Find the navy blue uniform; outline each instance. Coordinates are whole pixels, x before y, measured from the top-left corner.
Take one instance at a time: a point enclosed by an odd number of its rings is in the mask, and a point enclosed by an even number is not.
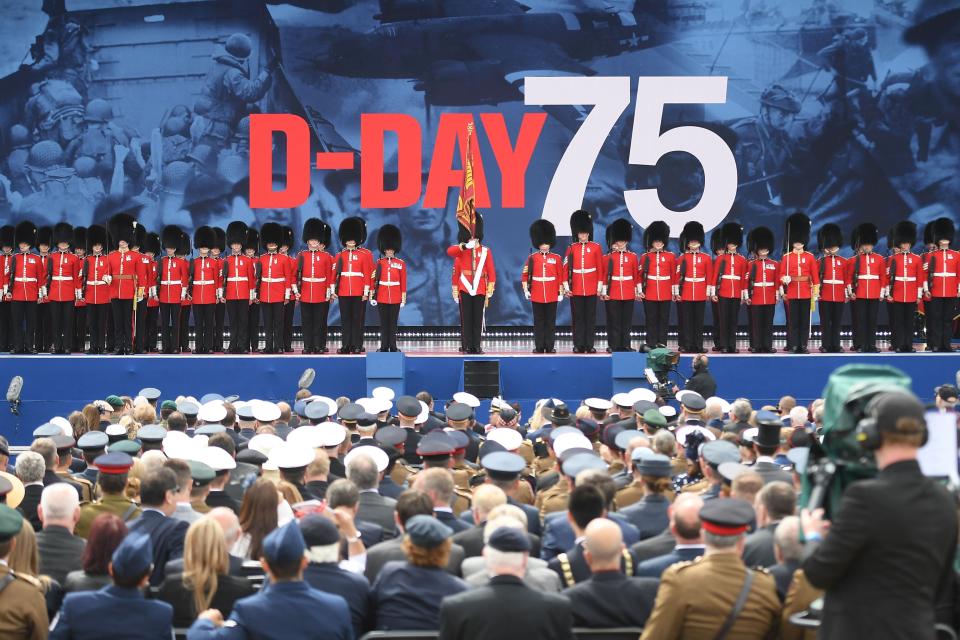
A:
[[[573,547],[575,543],[575,536],[571,525],[567,518],[567,511],[548,514],[544,522],[544,533],[541,546],[541,558],[548,560]],[[624,544],[628,547],[640,540],[639,532],[635,526],[619,513],[608,513],[606,517],[620,526]]]
[[[372,587],[372,605],[376,614],[375,629],[380,630],[436,630],[439,626],[439,613],[441,602],[444,598],[467,590],[467,583],[439,568],[416,567],[406,562],[388,562],[379,573]]]
[[[50,640],[98,640],[102,638],[123,638],[131,640],[169,640],[172,636],[173,608],[167,603],[154,600],[147,600],[139,590],[122,588],[111,584],[98,591],[70,593],[64,600],[54,627],[49,636]]]
[[[621,510],[617,513],[629,520],[639,530],[640,540],[651,538],[666,530],[669,524],[668,509],[671,502],[663,495],[650,494],[643,497],[640,501]]]
[[[541,536],[541,526],[539,512],[536,508],[531,505],[519,502],[508,496],[507,499],[507,504],[515,506],[521,509],[527,515],[527,532],[533,535]],[[460,519],[472,526],[474,522],[472,507],[460,514]]]
[[[361,637],[369,627],[370,617],[370,586],[367,580],[361,575],[355,574],[340,568],[336,563],[317,563],[311,562],[304,571],[304,581],[315,589],[328,593],[340,595],[345,599],[348,605],[354,632],[357,638]]]
[[[157,586],[163,581],[166,565],[169,560],[180,558],[183,554],[185,535],[189,526],[188,522],[167,517],[158,511],[152,510],[147,510],[137,519],[131,522],[129,526],[129,532],[139,532],[148,534],[151,540],[154,554],[153,561],[154,567],[150,579],[150,586]]]

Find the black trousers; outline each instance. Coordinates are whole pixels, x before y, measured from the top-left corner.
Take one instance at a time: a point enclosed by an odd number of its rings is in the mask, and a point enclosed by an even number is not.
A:
[[[799,348],[806,349],[808,344],[810,325],[810,301],[808,297],[807,299],[792,299],[787,301],[787,349],[793,349]]]
[[[316,353],[327,347],[328,318],[330,302],[314,303],[301,302],[301,320],[304,343],[304,350]]]
[[[146,328],[146,341],[147,351],[152,352],[156,352],[157,348],[159,333],[159,306],[146,308],[147,325]]]
[[[536,349],[542,351],[552,351],[555,347],[557,302],[541,303],[532,302],[534,327],[534,340]]]
[[[766,305],[751,305],[749,309],[749,313],[751,321],[751,346],[756,351],[768,351],[772,350],[773,334],[773,324],[776,306],[775,304],[768,304]]]
[[[229,321],[231,334],[228,351],[230,353],[239,353],[248,351],[249,339],[248,333],[249,317],[249,307],[254,306],[250,304],[248,299],[241,299],[237,300],[227,300],[224,306]]]
[[[822,338],[821,343],[825,351],[831,352],[838,351],[841,347],[841,338],[840,336],[842,317],[844,306],[844,302],[833,302],[820,300],[819,305]]]
[[[606,300],[607,326],[607,338],[609,350],[614,352],[630,350],[631,334],[634,305],[634,300],[611,300]]]
[[[722,349],[727,350],[736,348],[736,330],[738,326],[738,320],[740,305],[740,298],[734,298],[720,297],[717,303],[717,314],[714,341],[716,346]]]
[[[485,295],[481,294],[473,296],[461,291],[459,295],[462,330],[462,338],[464,347],[467,352],[475,352],[481,349]]]
[[[876,341],[877,319],[879,308],[879,299],[869,299],[859,298],[853,301],[854,322],[859,338],[859,346],[864,351],[871,351],[876,349]]]
[[[104,343],[107,323],[111,310],[111,304],[87,304],[86,311],[90,337],[90,352],[98,354],[103,353],[105,347]]]
[[[224,323],[226,307],[226,303],[216,303],[214,311],[214,334],[212,351],[217,352],[223,351],[224,337]]]
[[[263,325],[266,336],[264,353],[278,353],[282,351],[284,307],[284,302],[267,303],[261,302],[260,304],[263,321]]]
[[[682,331],[680,348],[692,352],[703,352],[703,336],[704,318],[706,301],[681,301],[678,306]]]
[[[31,351],[35,348],[37,313],[38,302],[14,301],[10,301],[12,318],[12,348],[13,352]]]
[[[950,350],[953,331],[952,323],[956,307],[956,298],[934,297],[925,302],[925,309],[927,332],[927,344],[929,349],[939,349]]]
[[[133,299],[112,299],[111,304],[113,313],[115,340],[115,346],[117,350],[123,350],[128,353],[132,352],[133,344],[132,340],[133,324]]]
[[[287,352],[292,352],[293,330],[293,324],[295,308],[295,301],[292,299],[284,308],[283,331],[283,350]]]
[[[189,335],[190,321],[190,312],[192,304],[187,306],[181,306],[179,317],[179,346],[182,351],[189,351],[190,347],[190,339]]]
[[[86,348],[87,322],[86,306],[80,307],[75,307],[74,312],[73,343],[73,350],[77,352],[81,352]]]
[[[248,311],[248,323],[247,327],[249,339],[249,350],[253,352],[259,350],[260,332],[260,315],[259,304],[254,304],[249,306]]]
[[[52,301],[47,304],[51,307],[50,312],[52,339],[51,349],[60,352],[70,353],[72,351],[74,328],[73,324],[74,308],[74,300],[63,302]]]
[[[666,345],[667,341],[669,324],[670,305],[670,301],[658,301],[644,300],[644,306],[646,326],[646,346],[651,349],[659,345]]]
[[[893,302],[888,304],[888,313],[890,321],[892,335],[891,340],[891,345],[894,350],[905,351],[910,351],[913,347],[913,338],[914,320],[916,309],[916,303],[909,303]]]
[[[397,336],[398,320],[400,309],[399,303],[391,304],[378,303],[377,308],[379,316],[381,341],[380,339],[380,351],[398,351],[397,342]]]
[[[594,348],[595,341],[597,296],[570,296],[573,336],[573,344],[575,349],[584,350]]]
[[[114,317],[111,309],[106,315],[105,334],[105,349],[108,351],[113,351],[115,347],[115,341],[116,335],[114,329]]]
[[[0,352],[7,352],[11,350],[12,340],[12,326],[11,303],[4,301],[0,301]]]
[[[35,347],[37,351],[49,351],[52,343],[52,333],[51,302],[46,302],[37,306],[37,312],[35,334]]]
[[[341,320],[342,342],[342,348],[355,350],[363,347],[363,312],[364,302],[361,296],[339,296]]]
[[[136,324],[133,339],[135,353],[141,353],[145,352],[147,324],[147,301],[144,299],[137,302]]]
[[[195,352],[200,353],[209,353],[213,351],[215,328],[215,310],[216,304],[192,304],[195,329]]]
[[[162,349],[163,353],[172,353],[180,347],[180,313],[181,305],[178,303],[161,303],[159,308],[160,312],[160,328]]]

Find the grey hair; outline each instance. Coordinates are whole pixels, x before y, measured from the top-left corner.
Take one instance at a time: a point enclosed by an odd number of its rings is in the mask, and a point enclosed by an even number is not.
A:
[[[800,522],[798,516],[787,516],[777,525],[774,535],[774,542],[776,546],[780,551],[784,562],[800,562],[803,556],[804,548],[803,544],[799,540],[799,526]]]
[[[486,546],[483,551],[483,557],[488,574],[494,574],[498,570],[506,569],[514,571],[520,571],[523,567],[526,555],[524,552],[505,552],[494,549],[492,547]]]
[[[658,453],[671,457],[675,455],[677,442],[675,436],[669,431],[665,429],[659,429],[653,438],[653,450]]]
[[[351,480],[357,487],[360,490],[376,489],[379,482],[379,471],[372,457],[364,453],[358,452],[350,461],[346,468],[347,479]]]
[[[43,489],[41,496],[41,507],[44,521],[53,520],[62,520],[72,517],[79,505],[79,496],[73,486],[64,482],[49,485]]]
[[[738,542],[744,538],[744,534],[730,535],[720,535],[712,533],[704,529],[702,532],[706,546],[718,549],[728,549],[734,547]]]
[[[28,451],[17,456],[15,467],[16,474],[24,484],[42,481],[44,475],[46,470],[46,463],[42,455],[36,452]]]
[[[736,421],[745,423],[750,421],[753,409],[749,400],[742,398],[737,398],[731,406],[731,413],[736,420]]]

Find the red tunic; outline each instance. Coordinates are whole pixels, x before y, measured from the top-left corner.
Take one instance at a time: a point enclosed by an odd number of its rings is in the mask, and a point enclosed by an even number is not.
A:
[[[887,273],[885,261],[882,257],[874,253],[858,254],[847,261],[848,290],[858,298],[867,299],[880,299],[883,291],[887,285]]]
[[[159,272],[155,281],[156,291],[160,303],[167,304],[178,304],[183,300],[188,282],[188,273],[189,267],[185,258],[165,256],[159,262]]]
[[[131,250],[125,251],[116,250],[110,253],[107,257],[108,266],[107,275],[110,279],[110,290],[112,299],[134,299],[137,287],[137,269],[140,262],[140,253]]]
[[[289,299],[290,293],[288,272],[290,263],[285,256],[275,253],[267,253],[259,257],[259,269],[258,298],[262,303],[272,303],[283,302]]]
[[[701,252],[686,252],[679,259],[677,265],[677,283],[675,289],[683,302],[695,302],[704,301],[713,291],[713,264],[709,255]]]
[[[491,294],[496,281],[496,272],[492,252],[487,246],[476,246],[471,249],[461,249],[459,245],[453,245],[447,249],[447,254],[454,259],[452,274],[452,284],[454,289],[461,293],[465,293],[469,295],[487,295]]]
[[[566,272],[567,289],[575,296],[593,296],[598,295],[601,285],[605,281],[603,252],[601,246],[595,242],[590,241],[586,242],[574,242],[568,247],[563,262]]]
[[[226,300],[251,300],[251,294],[256,288],[256,260],[241,254],[234,254],[221,259],[222,263],[221,280],[223,284],[223,295]]]
[[[83,273],[83,283],[84,299],[87,304],[109,304],[112,298],[109,284],[104,280],[108,269],[108,257],[101,255],[91,255],[84,258]]]
[[[804,251],[799,253],[791,252],[782,257],[780,265],[781,280],[785,277],[790,279],[783,286],[784,298],[788,300],[801,299],[810,299],[812,295],[812,286],[819,284],[818,262],[811,253]]]
[[[530,255],[524,265],[521,276],[521,284],[529,294],[531,301],[537,303],[548,303],[557,302],[562,298],[561,287],[565,279],[564,267],[559,255],[554,253],[544,253],[538,251]]]
[[[8,279],[7,294],[11,296],[13,301],[23,301],[37,302],[40,296],[40,289],[45,287],[47,283],[47,275],[40,256],[32,253],[17,253],[12,260]]]
[[[713,280],[715,295],[721,298],[739,299],[746,284],[746,276],[749,264],[746,258],[739,254],[725,254],[718,257],[716,261]]]
[[[13,253],[4,253],[0,255],[0,291],[5,291],[9,284],[10,276],[10,271],[14,256]]]
[[[928,253],[925,265],[926,277],[925,289],[932,297],[945,298],[958,296],[958,284],[960,284],[960,252],[948,249],[939,249]]]
[[[610,299],[623,301],[636,299],[640,283],[639,259],[636,254],[630,251],[615,251],[608,254],[605,259],[604,273],[606,278],[604,292]]]
[[[51,254],[47,253],[39,254],[39,256],[44,272],[47,276],[47,283],[50,284],[50,262]],[[45,303],[49,301],[48,291],[37,300],[41,304]]]
[[[190,287],[188,294],[194,304],[215,304],[217,300],[217,291],[221,286],[220,275],[218,270],[217,259],[208,257],[195,257],[190,264],[190,275],[189,279]]]
[[[58,252],[50,256],[47,263],[47,273],[49,282],[48,295],[50,300],[58,302],[68,302],[75,301],[80,290],[78,286],[79,278],[79,273],[82,267],[82,260],[70,252]]]
[[[650,301],[663,302],[671,300],[676,277],[676,256],[670,252],[663,250],[647,252],[640,259],[640,265],[642,290],[646,299]]]
[[[369,292],[372,282],[374,267],[373,255],[368,249],[361,247],[354,249],[344,249],[338,253],[334,261],[335,290],[338,296],[362,296]]]
[[[847,295],[846,287],[849,283],[847,259],[837,255],[826,255],[819,261],[819,275],[821,283],[820,299],[825,302],[845,302]]]
[[[906,253],[899,253],[889,258],[887,271],[889,286],[889,295],[895,303],[915,303],[922,295],[924,279],[923,262],[922,258],[911,252]]]
[[[772,305],[777,303],[777,292],[780,285],[780,266],[778,262],[769,258],[751,260],[747,275],[747,288],[746,292],[751,305]]]
[[[407,269],[404,261],[396,257],[392,258],[381,257],[377,262],[375,268],[374,287],[372,295],[378,304],[398,304],[405,302],[407,287]]]
[[[297,290],[300,295],[300,301],[304,303],[321,303],[329,301],[335,283],[334,260],[332,255],[325,251],[319,250],[308,250],[300,253],[297,258],[296,265]]]

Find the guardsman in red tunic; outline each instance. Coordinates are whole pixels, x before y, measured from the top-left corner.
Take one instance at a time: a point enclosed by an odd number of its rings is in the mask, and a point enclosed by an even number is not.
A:
[[[317,218],[311,218],[304,222],[302,238],[307,244],[307,249],[299,254],[296,260],[296,280],[294,292],[300,303],[301,313],[301,321],[304,344],[303,354],[319,354],[328,352],[327,344],[328,318],[331,297],[334,289],[334,259],[326,250],[332,239],[332,229],[329,224]]]
[[[248,310],[248,321],[247,325],[249,340],[248,348],[250,353],[255,353],[259,352],[260,329],[260,312],[258,300],[256,299],[257,285],[255,284],[253,301]],[[246,241],[244,245],[244,255],[252,260],[254,264],[255,276],[257,283],[260,279],[260,263],[258,253],[260,246],[260,235],[258,230],[252,228],[248,229]]]
[[[217,301],[214,308],[214,327],[213,352],[224,352],[224,329],[226,310],[225,300],[221,297]],[[214,246],[211,247],[210,255],[214,261],[217,269],[217,273],[221,275],[221,283],[223,282],[222,277],[224,260],[224,256],[226,249],[226,235],[224,230],[218,227],[213,227],[215,238]]]
[[[698,222],[687,222],[680,236],[680,246],[684,251],[677,263],[677,278],[674,291],[678,304],[678,312],[681,327],[679,343],[680,351],[688,353],[703,353],[703,337],[704,315],[707,297],[714,294],[712,259],[709,255],[700,251],[705,239],[705,233],[702,225]]]
[[[138,349],[145,353],[156,353],[159,330],[159,301],[156,295],[155,286],[159,270],[159,259],[162,249],[159,235],[155,233],[147,233],[142,249],[143,256],[142,265],[142,278],[140,278],[140,285],[145,295],[143,331],[138,331],[137,340]]]
[[[288,260],[288,286],[291,290],[291,300],[284,306],[283,338],[282,351],[286,353],[292,353],[293,324],[296,302],[296,298],[293,294],[297,276],[297,258],[289,254],[295,243],[294,230],[288,226],[283,226],[283,237],[278,252]]]
[[[654,221],[644,231],[644,245],[646,252],[640,258],[641,297],[643,301],[646,325],[646,350],[666,346],[673,286],[676,275],[676,256],[666,248],[670,235],[669,225],[662,221]]]
[[[248,233],[247,225],[239,220],[228,224],[225,235],[225,241],[231,253],[222,259],[221,279],[223,283],[223,295],[230,326],[230,341],[227,353],[233,354],[248,353],[249,345],[248,329],[249,319],[249,310],[256,296],[256,265],[255,260],[242,254]]]
[[[82,272],[87,252],[88,236],[88,231],[86,227],[75,227],[72,242],[73,252],[80,264],[80,268],[77,274],[76,287],[81,293],[74,303],[73,352],[83,352],[86,347],[87,325],[85,301],[82,294],[84,283]],[[2,336],[2,330],[0,330],[0,336]]]
[[[348,217],[341,222],[338,231],[339,238],[344,248],[336,255],[334,264],[335,280],[335,297],[339,298],[342,336],[342,345],[336,353],[343,354],[358,354],[364,352],[363,342],[364,334],[364,302],[368,297],[371,286],[374,267],[372,253],[362,246],[367,237],[366,222],[360,217]]]
[[[632,226],[629,220],[622,217],[613,221],[607,229],[606,235],[607,245],[610,252],[605,257],[604,274],[606,279],[603,289],[603,294],[607,315],[607,336],[608,344],[607,353],[633,351],[630,345],[634,302],[640,296],[640,273],[638,256],[627,248],[632,238]]]
[[[11,225],[4,225],[0,230],[0,294],[9,286],[9,274],[14,255],[14,242],[15,228]],[[0,352],[10,352],[12,338],[11,333],[11,305],[4,295],[0,295]]]
[[[842,230],[835,224],[827,223],[818,231],[818,246],[823,254],[819,264],[820,287],[819,292],[819,306],[822,337],[820,351],[824,353],[843,353],[840,334],[844,306],[847,298],[847,285],[849,284],[847,259],[838,255],[842,242]]]
[[[191,261],[187,297],[191,300],[195,327],[195,354],[208,354],[213,352],[215,329],[215,320],[214,316],[216,301],[222,297],[222,289],[221,274],[216,260],[210,256],[210,249],[216,242],[215,232],[208,226],[202,226],[196,229],[194,237],[194,247],[198,252],[198,256]]]
[[[556,242],[556,233],[554,225],[548,221],[540,219],[534,222],[529,229],[531,244],[538,250],[529,256],[522,270],[521,283],[525,297],[532,302],[534,326],[534,353],[555,353],[555,337],[557,304],[562,298],[562,285],[565,280],[563,263],[558,254],[550,252]]]
[[[192,304],[190,299],[186,294],[186,288],[180,304],[179,321],[179,347],[180,352],[187,353],[191,353],[190,342],[190,313]],[[192,243],[189,235],[180,228],[179,235],[177,257],[181,260],[184,266],[184,286],[189,287],[189,273],[192,251]]]
[[[107,242],[107,233],[105,227],[98,225],[91,225],[87,231],[88,253],[84,260],[82,272],[82,292],[85,305],[90,338],[90,346],[86,353],[92,355],[104,354],[104,343],[107,320],[111,311],[111,300],[110,286],[107,281],[108,259],[103,253]]]
[[[719,231],[725,251],[714,263],[714,299],[717,303],[718,316],[715,320],[715,341],[720,350],[729,354],[737,353],[736,342],[736,332],[742,295],[747,281],[748,260],[737,252],[743,241],[743,228],[739,223],[731,222],[723,225]]]
[[[140,262],[140,254],[130,249],[135,237],[137,223],[127,211],[139,211],[139,204],[136,208],[120,205],[119,209],[127,212],[115,214],[108,223],[108,230],[111,241],[118,247],[108,255],[108,269],[105,277],[110,286],[116,351],[114,355],[124,355],[133,353],[133,306],[137,291],[137,269]]]
[[[380,321],[381,342],[379,352],[399,352],[396,339],[400,309],[406,304],[407,280],[407,266],[397,255],[402,248],[402,238],[400,229],[390,223],[381,227],[378,233],[378,246],[381,256],[376,264],[373,279],[373,288],[370,294],[371,305],[377,307]]]
[[[744,302],[750,307],[751,337],[750,353],[774,353],[773,342],[773,323],[777,301],[780,297],[780,265],[770,257],[774,244],[773,232],[768,227],[758,227],[748,234],[748,251],[756,257],[750,261],[742,294]]]
[[[807,348],[810,330],[811,299],[816,300],[816,288],[819,284],[818,264],[816,258],[804,249],[809,242],[811,224],[809,218],[800,212],[787,217],[785,232],[785,253],[781,260],[780,269],[783,297],[786,301],[788,326],[786,351],[801,354],[809,353]]]
[[[597,298],[604,279],[604,269],[603,251],[601,245],[593,240],[593,222],[591,213],[579,209],[570,216],[570,228],[573,241],[567,249],[564,259],[566,278],[564,285],[564,293],[570,298],[571,308],[574,353],[596,353],[595,344]]]
[[[891,248],[898,251],[887,260],[888,283],[887,300],[889,304],[889,314],[892,334],[891,341],[891,350],[903,353],[914,352],[913,344],[914,324],[917,302],[922,297],[924,280],[923,259],[910,251],[917,240],[917,228],[915,222],[903,221],[896,224],[891,230],[892,242]]]
[[[37,228],[32,222],[23,221],[15,228],[15,241],[19,250],[10,263],[10,269],[6,278],[7,284],[3,289],[4,298],[10,302],[12,319],[12,353],[21,354],[35,354],[34,343],[36,332],[36,317],[38,300],[46,296],[47,275],[39,256],[31,252],[37,238]]]
[[[932,225],[931,238],[936,245],[936,249],[928,253],[925,266],[926,274],[924,298],[927,329],[927,345],[930,352],[953,352],[951,344],[953,331],[952,324],[956,311],[960,285],[960,252],[949,249],[955,233],[953,221],[947,218],[939,218],[928,225]]]
[[[283,237],[283,229],[278,223],[265,223],[261,230],[261,241],[267,252],[260,256],[259,279],[257,285],[258,298],[263,318],[263,325],[266,335],[264,353],[271,354],[283,353],[283,307],[290,299],[292,294],[289,284],[289,262],[286,257],[277,252]]]
[[[162,353],[171,354],[180,353],[180,315],[181,305],[186,297],[189,278],[189,266],[185,259],[177,255],[181,240],[181,230],[175,226],[166,226],[162,231],[162,243],[165,255],[159,262],[157,276],[150,296],[158,298],[160,313],[161,341]]]
[[[884,294],[887,284],[887,272],[885,259],[872,251],[879,238],[878,229],[871,223],[864,223],[854,228],[851,239],[851,246],[858,253],[848,261],[848,297],[853,300],[854,332],[854,345],[856,350],[867,353],[880,352],[876,345],[876,333],[880,299]]]
[[[51,306],[48,296],[43,296],[38,300],[35,343],[34,348],[39,352],[49,352],[52,341],[51,320]],[[48,277],[48,285],[50,272],[49,265],[51,256],[50,251],[53,244],[53,230],[51,226],[40,226],[38,230],[36,247],[44,270]]]
[[[454,259],[452,274],[452,294],[460,309],[463,352],[470,354],[482,354],[481,337],[483,325],[484,310],[494,292],[496,280],[496,272],[492,253],[487,247],[482,245],[484,226],[482,214],[475,212],[475,228],[473,233],[461,224],[458,225],[458,244],[447,248],[447,255]]]
[[[81,297],[81,290],[78,286],[78,276],[82,266],[81,260],[70,251],[70,245],[73,240],[73,227],[66,223],[58,223],[53,230],[53,240],[57,247],[57,251],[49,257],[47,265],[48,291],[52,337],[51,353],[60,354],[72,353],[73,343],[73,318],[76,299]]]

